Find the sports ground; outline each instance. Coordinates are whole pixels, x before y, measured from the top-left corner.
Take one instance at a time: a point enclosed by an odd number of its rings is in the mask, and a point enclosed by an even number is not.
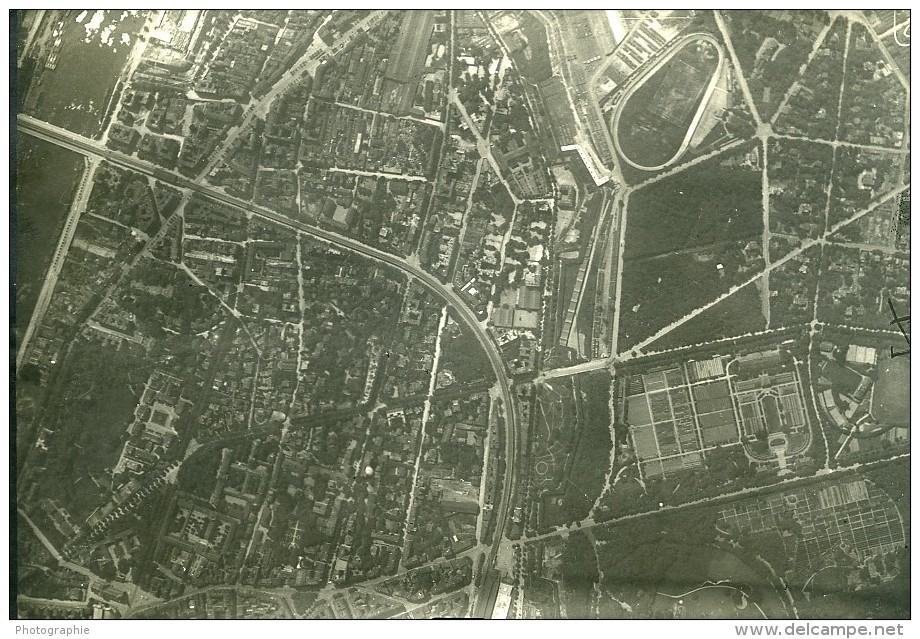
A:
[[[881,424],[896,426],[908,426],[910,402],[909,398],[910,382],[910,366],[909,357],[903,357],[887,358],[879,363],[876,383],[872,400],[872,416]]]
[[[637,84],[629,89],[612,121],[612,132],[619,152],[630,165],[646,170],[656,170],[664,167],[676,160],[686,147],[695,129],[696,124],[710,97],[723,62],[721,49],[711,37],[698,34],[687,38],[647,72]]]

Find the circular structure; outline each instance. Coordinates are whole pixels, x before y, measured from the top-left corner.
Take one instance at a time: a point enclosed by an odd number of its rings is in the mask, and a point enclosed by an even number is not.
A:
[[[549,466],[547,462],[543,461],[538,461],[535,466],[535,471],[538,475],[543,476],[548,472]]]
[[[611,122],[611,134],[617,151],[625,162],[637,169],[648,171],[664,169],[678,160],[689,145],[721,76],[724,64],[724,55],[720,44],[712,35],[704,33],[686,35],[670,46],[668,51],[625,89],[620,106],[614,112]]]

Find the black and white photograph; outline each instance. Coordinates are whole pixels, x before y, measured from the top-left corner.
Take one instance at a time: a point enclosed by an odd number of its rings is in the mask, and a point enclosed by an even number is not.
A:
[[[9,495],[10,630],[15,634],[130,636],[156,619],[156,636],[207,636],[211,620],[282,620],[276,636],[309,637],[313,627],[295,620],[643,620],[653,638],[707,620],[700,638],[772,635],[901,636],[911,620],[910,293],[910,9],[804,8],[304,8],[14,9],[9,11],[10,362]],[[397,633],[400,624],[332,624],[332,632]],[[447,623],[423,631],[476,633],[496,627]],[[643,626],[607,625],[607,637],[642,636]],[[537,634],[567,632],[565,623],[538,626]]]

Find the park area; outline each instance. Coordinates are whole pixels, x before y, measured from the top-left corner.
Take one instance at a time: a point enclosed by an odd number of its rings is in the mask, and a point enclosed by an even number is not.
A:
[[[609,405],[610,377],[606,370],[553,381],[539,386],[535,408],[535,427],[532,453],[534,494],[543,497],[543,525],[554,526],[585,518],[601,492],[608,467],[611,446]]]
[[[732,337],[736,337],[764,330],[767,326],[766,318],[763,314],[761,294],[758,286],[762,280],[758,280],[741,288],[732,294],[664,335],[651,344],[653,350],[663,350],[702,343]]]
[[[638,190],[629,196],[625,256],[627,260],[663,255],[696,248],[711,247],[733,240],[759,238],[763,230],[762,199],[761,195],[762,173],[751,165],[754,160],[749,155],[756,153],[753,146],[745,145],[740,151],[708,160]]]
[[[595,546],[603,578],[599,586],[598,609],[602,618],[718,618],[777,619],[792,616],[763,567],[741,549],[728,551],[717,540],[716,509],[701,507],[692,511],[665,514],[639,519],[592,531],[598,542]]]
[[[622,282],[620,329],[620,350],[625,351],[646,340],[668,326],[680,327],[676,322],[695,310],[715,301],[719,296],[752,275],[763,264],[759,243],[736,241],[722,243],[718,250],[677,253],[649,259],[624,259]],[[747,311],[760,317],[759,306]],[[651,348],[658,350],[656,339]]]
[[[761,234],[763,230],[761,172],[756,169],[756,147],[746,146],[737,152],[711,159],[640,189],[628,197],[621,302],[620,335],[621,350],[631,347],[680,319],[688,313],[711,302],[734,285],[742,284],[763,266]],[[744,327],[759,327],[763,321],[759,306],[745,310],[752,318],[738,317]],[[749,299],[759,292],[751,291],[745,295]]]

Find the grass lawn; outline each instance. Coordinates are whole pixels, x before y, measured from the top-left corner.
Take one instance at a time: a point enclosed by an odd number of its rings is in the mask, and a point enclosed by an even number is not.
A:
[[[910,365],[909,356],[904,356],[892,358],[887,354],[883,352],[879,358],[878,378],[873,396],[871,412],[874,418],[884,425],[909,426],[910,420]]]

